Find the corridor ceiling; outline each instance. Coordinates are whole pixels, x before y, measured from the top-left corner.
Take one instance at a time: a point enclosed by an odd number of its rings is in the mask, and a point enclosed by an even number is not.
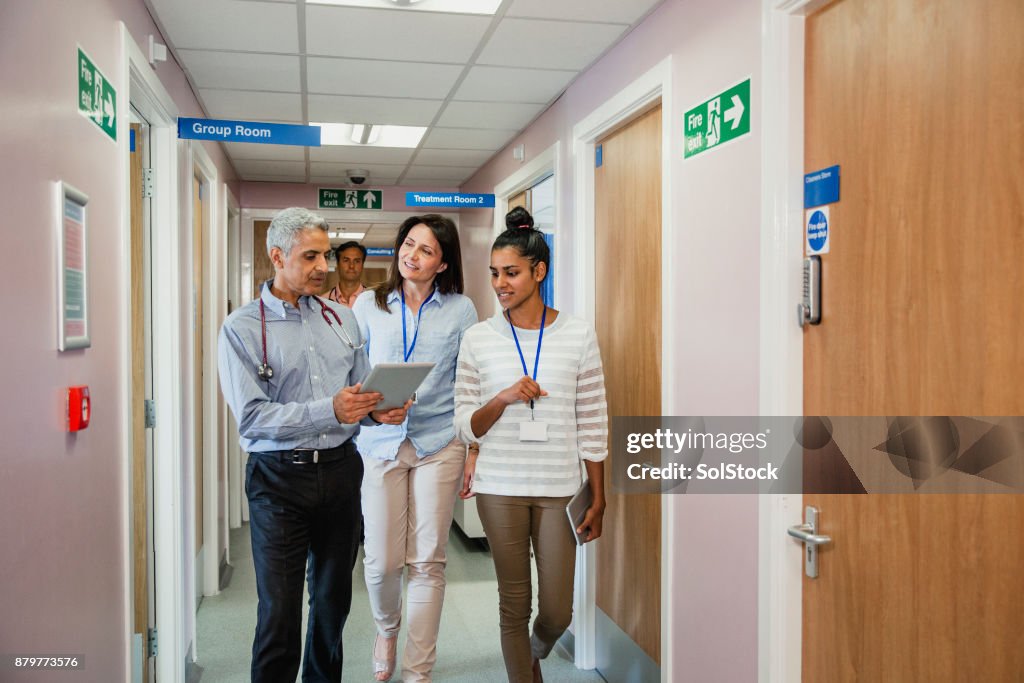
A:
[[[422,11],[397,6],[392,0],[362,0],[379,7],[351,7],[317,4],[309,0],[145,0],[209,118],[289,123],[334,122],[427,126],[417,149],[349,146],[310,148],[227,142],[224,146],[241,180],[308,183],[341,182],[350,168],[369,170],[367,186],[416,185],[431,187],[457,187],[554,102],[575,78],[637,25],[662,0],[502,0],[494,16]],[[423,9],[436,0],[421,0],[416,6]]]

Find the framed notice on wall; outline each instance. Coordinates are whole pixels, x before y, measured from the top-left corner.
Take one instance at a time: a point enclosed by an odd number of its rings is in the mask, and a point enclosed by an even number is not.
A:
[[[83,193],[59,180],[56,184],[56,221],[58,261],[57,265],[58,347],[60,351],[89,347],[91,343],[89,334],[88,313],[87,203],[89,198]]]

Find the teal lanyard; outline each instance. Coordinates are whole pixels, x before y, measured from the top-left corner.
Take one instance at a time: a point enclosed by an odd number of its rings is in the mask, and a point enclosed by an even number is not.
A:
[[[404,362],[408,362],[413,353],[418,337],[420,322],[424,307],[434,294],[436,287],[432,289],[430,295],[422,302],[418,311],[415,331],[411,346],[408,346],[407,337],[406,308],[405,302],[404,289],[400,287],[402,321],[403,335],[403,344]]]
[[[546,304],[545,306],[542,315],[533,371],[532,379],[536,382],[540,355],[546,319]],[[524,375],[528,374],[528,370],[520,343],[516,334],[515,328],[511,320],[510,313],[506,309],[506,316],[510,324],[513,336],[522,364]],[[534,401],[530,400],[530,407],[532,412],[534,406]]]

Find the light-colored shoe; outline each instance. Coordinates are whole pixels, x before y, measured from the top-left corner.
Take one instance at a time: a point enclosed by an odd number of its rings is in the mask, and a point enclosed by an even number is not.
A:
[[[378,634],[375,638],[372,656],[373,669],[374,673],[374,680],[383,683],[391,680],[395,670],[396,664],[397,636],[389,638],[382,637]]]

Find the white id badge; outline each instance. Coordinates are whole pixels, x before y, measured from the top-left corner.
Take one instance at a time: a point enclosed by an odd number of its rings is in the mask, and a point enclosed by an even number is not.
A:
[[[544,442],[548,441],[548,423],[539,421],[525,421],[520,423],[520,431],[519,440],[522,442]]]

